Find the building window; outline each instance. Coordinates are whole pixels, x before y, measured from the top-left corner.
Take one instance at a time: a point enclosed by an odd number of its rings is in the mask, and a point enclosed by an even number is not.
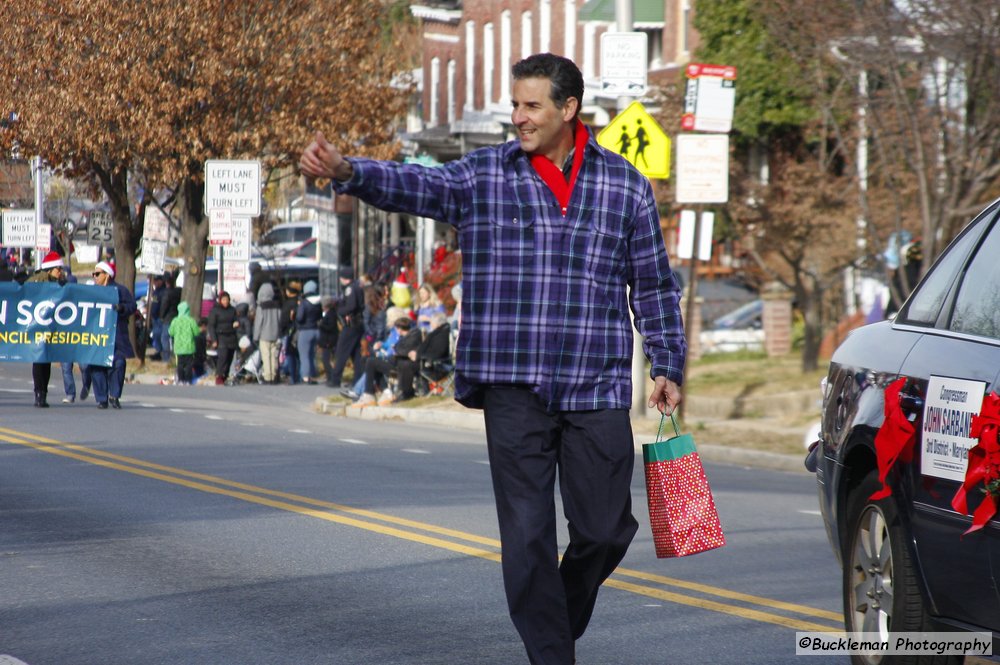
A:
[[[551,0],[541,0],[540,4],[539,31],[539,52],[544,53],[550,52],[551,48],[550,44],[551,40]]]
[[[585,78],[595,78],[597,75],[596,54],[597,42],[597,24],[593,22],[585,22],[584,27],[583,63],[582,72]]]
[[[504,10],[501,15],[500,58],[500,101],[502,105],[508,105],[510,97],[511,79],[512,39],[512,19],[510,10]]]
[[[687,56],[690,50],[690,41],[691,4],[690,0],[683,0],[682,7],[683,14],[681,24],[681,51],[682,55]]]
[[[523,59],[533,54],[532,39],[533,33],[532,12],[526,11],[521,14],[521,58]]]
[[[431,59],[431,78],[428,91],[430,103],[429,111],[428,126],[433,127],[439,125],[439,108],[440,86],[440,60],[437,56]]]
[[[492,22],[484,24],[483,35],[483,75],[484,97],[484,109],[488,109],[494,103],[493,94],[493,77],[495,66],[494,47],[495,49],[494,28]]]
[[[564,13],[565,17],[564,30],[564,56],[574,61],[576,57],[575,51],[576,45],[576,29],[577,25],[575,0],[565,0]]]
[[[447,67],[447,120],[450,125],[455,123],[456,119],[456,78],[457,66],[454,59],[449,59]]]
[[[475,21],[467,21],[465,28],[465,44],[466,48],[465,55],[465,94],[464,105],[466,109],[471,110],[475,109],[475,56],[476,52],[475,45]]]

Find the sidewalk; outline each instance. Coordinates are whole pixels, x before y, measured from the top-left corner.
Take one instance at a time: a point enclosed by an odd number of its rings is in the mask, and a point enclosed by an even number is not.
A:
[[[333,416],[373,421],[386,420],[464,429],[485,434],[485,428],[481,411],[465,408],[454,402],[445,402],[442,406],[432,405],[423,405],[416,407],[381,407],[347,408],[349,402],[338,399],[331,402],[329,398],[334,395],[323,388],[324,393],[313,400],[312,409],[317,412]],[[808,473],[804,466],[805,448],[800,455],[777,453],[750,448],[721,445],[704,442],[704,435],[695,431],[698,453],[704,460],[733,465],[756,467],[798,473]],[[773,428],[766,418],[747,417],[735,419],[721,419],[712,423],[716,426],[750,429]],[[655,435],[646,433],[650,428],[650,420],[633,420],[636,452],[641,452],[641,444],[655,440]],[[130,382],[147,385],[158,385],[167,375],[152,372],[131,374],[128,378]],[[282,386],[273,386],[280,391]]]
[[[378,407],[348,408],[348,402],[331,402],[325,397],[318,397],[314,402],[314,409],[318,412],[340,417],[374,421],[387,420],[465,429],[486,433],[481,411],[462,407],[437,408],[424,405],[417,408],[394,407],[390,406]],[[807,473],[804,465],[805,449],[800,456],[704,443],[697,443],[698,453],[704,460],[735,465],[757,467],[783,471]],[[634,443],[637,453],[642,451],[641,445],[656,437],[646,434],[636,434]],[[634,432],[644,429],[633,426]]]

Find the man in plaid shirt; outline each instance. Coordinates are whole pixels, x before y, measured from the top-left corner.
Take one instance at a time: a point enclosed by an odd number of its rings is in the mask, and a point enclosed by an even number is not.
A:
[[[333,178],[336,191],[358,197],[382,209],[433,218],[456,226],[463,257],[462,324],[456,354],[456,398],[465,405],[483,409],[503,550],[503,575],[510,613],[533,665],[568,665],[576,661],[574,643],[585,631],[601,584],[623,558],[638,526],[631,513],[630,486],[634,459],[633,438],[630,426],[632,328],[628,308],[632,309],[655,384],[648,403],[669,414],[678,404],[686,350],[679,305],[680,294],[666,255],[650,182],[622,157],[599,146],[577,116],[583,96],[583,75],[569,59],[542,53],[519,62],[513,69],[512,121],[518,140],[474,151],[438,168],[344,157],[319,133],[301,157],[300,168],[307,177]],[[571,539],[559,565],[553,485],[557,473]]]

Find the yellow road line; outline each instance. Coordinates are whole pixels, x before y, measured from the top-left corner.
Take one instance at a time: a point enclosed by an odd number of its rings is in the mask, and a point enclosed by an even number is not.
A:
[[[839,626],[834,628],[827,624],[820,624],[786,617],[768,612],[721,603],[711,600],[688,596],[671,592],[630,583],[612,577],[603,584],[607,586],[666,601],[700,608],[762,622],[774,624],[800,631],[810,631],[827,632],[843,630]]]
[[[828,619],[838,622],[843,622],[843,614],[798,604],[781,601],[743,593],[726,589],[640,571],[618,568],[614,575],[639,579],[646,581],[667,585],[753,604],[761,605],[813,617]],[[814,628],[800,630],[815,630]]]
[[[500,549],[498,540],[434,525],[228,480],[215,476],[185,470],[0,427],[0,441],[27,446],[37,450],[209,493],[220,495],[328,521],[496,562],[500,561],[500,553],[416,533],[269,498],[274,497],[423,531]],[[771,613],[722,603],[631,583],[617,578],[628,577],[784,611],[841,622],[841,615],[828,611],[636,570],[619,568],[605,584],[611,587],[670,602],[701,608],[806,631],[830,631],[832,626],[794,619]],[[226,487],[244,491],[232,491]]]

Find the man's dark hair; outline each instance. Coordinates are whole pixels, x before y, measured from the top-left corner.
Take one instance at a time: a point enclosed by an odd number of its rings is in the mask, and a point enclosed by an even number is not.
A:
[[[549,80],[551,84],[550,97],[558,108],[563,108],[570,96],[578,100],[577,115],[582,105],[584,90],[584,81],[581,71],[570,59],[550,53],[532,55],[520,61],[513,66],[512,73],[515,80],[531,78],[544,78]]]

